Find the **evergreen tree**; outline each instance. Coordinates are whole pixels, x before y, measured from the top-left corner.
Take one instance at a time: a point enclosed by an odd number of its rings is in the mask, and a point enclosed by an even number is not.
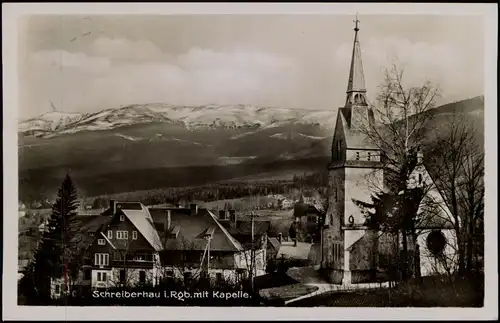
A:
[[[77,257],[73,257],[79,251],[77,247],[76,236],[78,228],[78,224],[75,220],[76,212],[78,205],[76,190],[69,175],[66,175],[59,190],[57,198],[52,208],[52,213],[48,222],[47,231],[43,234],[36,251],[24,275],[19,284],[19,290],[26,298],[27,304],[38,304],[46,302],[50,299],[50,283],[52,278],[67,277],[73,276],[77,273],[78,264]]]

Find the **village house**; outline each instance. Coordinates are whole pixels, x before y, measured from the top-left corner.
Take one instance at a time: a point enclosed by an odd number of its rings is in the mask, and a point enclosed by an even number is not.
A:
[[[72,280],[63,277],[51,280],[52,296],[57,299],[71,286],[77,286],[83,290],[141,285],[142,284],[157,285],[160,281],[174,278],[186,281],[203,277],[213,280],[223,280],[236,283],[242,279],[248,278],[252,267],[254,277],[265,274],[266,260],[266,248],[259,247],[252,253],[251,248],[246,247],[233,237],[210,210],[198,208],[197,204],[192,204],[188,207],[175,207],[149,208],[138,202],[124,202],[111,200],[109,208],[99,215],[79,215],[78,219],[81,223],[79,234],[74,240],[77,249],[82,251],[83,263],[76,279]]]
[[[328,209],[323,225],[322,240],[322,269],[331,283],[348,285],[352,283],[363,283],[376,281],[381,250],[386,244],[379,239],[381,233],[367,228],[365,215],[355,200],[370,203],[372,194],[385,185],[384,173],[380,159],[381,153],[375,145],[361,131],[367,122],[373,125],[375,121],[373,109],[368,105],[361,55],[361,50],[358,34],[359,28],[356,20],[352,58],[344,107],[338,109],[332,145],[332,156],[329,168],[329,190]],[[429,256],[427,238],[431,231],[440,241],[446,241],[445,254],[451,256],[456,245],[456,240],[450,227],[435,219],[448,217],[449,211],[435,187],[427,193],[427,198],[436,200],[440,214],[419,224],[417,228],[419,232],[418,243],[420,250],[420,270],[424,276],[431,273],[430,267],[436,267],[436,258]],[[413,170],[412,177],[415,177],[417,184],[431,186],[433,182],[426,170],[420,152],[418,166]],[[419,209],[418,214],[423,213],[423,204]]]
[[[108,222],[95,234],[93,242],[86,252],[87,259],[92,263],[92,287],[102,287],[125,286],[149,283],[153,285],[157,282],[155,278],[160,265],[159,253],[163,248],[159,235],[155,229],[152,217],[147,207],[138,202],[119,202],[111,200],[109,209],[101,215],[108,218]]]
[[[158,274],[160,265],[159,252],[163,249],[161,241],[155,228],[149,210],[139,202],[118,202],[111,199],[109,208],[98,216],[80,216],[87,220],[82,226],[80,233],[75,239],[76,247],[83,252],[83,263],[77,279],[73,281],[66,279],[66,283],[86,289],[106,288],[124,286],[131,286],[148,283],[153,285],[158,281],[154,279]],[[62,289],[68,290],[64,282],[66,278],[62,277],[53,281],[52,286],[52,295],[56,297],[61,294]]]
[[[188,207],[158,208],[150,208],[157,229],[164,242],[164,249],[161,253],[161,258],[163,277],[188,280],[202,277],[218,280],[223,280],[236,283],[248,277],[250,268],[254,268],[253,275],[258,276],[265,273],[265,250],[257,250],[253,256],[250,248],[244,246],[228,232],[227,228],[222,224],[214,213],[208,209],[200,208],[194,203]]]
[[[319,207],[313,204],[309,204],[304,202],[304,198],[302,195],[301,197],[294,207],[294,218],[297,225],[297,229],[301,231],[304,236],[305,240],[312,241],[319,241],[321,236],[321,222],[324,221],[324,212],[318,208]]]

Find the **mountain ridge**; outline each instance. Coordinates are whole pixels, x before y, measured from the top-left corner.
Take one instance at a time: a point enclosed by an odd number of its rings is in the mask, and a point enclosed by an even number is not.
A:
[[[332,123],[335,116],[335,110],[314,110],[271,107],[263,107],[252,105],[220,105],[188,106],[174,105],[163,103],[148,103],[146,104],[133,104],[118,108],[113,108],[91,113],[68,113],[60,112],[56,115],[48,113],[19,122],[19,132],[28,135],[33,135],[41,137],[51,137],[83,131],[89,131],[113,129],[126,125],[153,122],[161,122],[182,125],[188,130],[214,128],[260,128],[289,123],[300,124],[311,124],[329,128],[333,127]]]
[[[133,106],[102,111],[84,119],[74,115],[75,119],[67,123],[70,127],[59,126],[55,132],[39,130],[42,135],[35,135],[20,130],[18,138],[20,194],[41,194],[46,191],[56,190],[62,176],[70,171],[82,185],[81,190],[91,195],[99,190],[118,192],[123,189],[132,190],[140,185],[142,189],[183,185],[200,182],[203,177],[206,181],[228,180],[234,177],[253,176],[264,173],[283,171],[300,174],[315,159],[314,167],[319,167],[329,159],[334,126],[335,110],[329,111],[329,119],[322,124],[332,123],[330,129],[315,122],[308,123],[296,117],[290,120],[289,116],[273,119],[268,109],[250,108],[244,118],[230,114],[225,121],[244,120],[253,113],[266,122],[248,124],[238,127],[216,124],[211,127],[196,127],[196,121],[202,120],[210,125],[211,120],[225,111],[219,106],[186,110],[180,108],[170,118],[164,115],[160,121],[156,119],[157,110],[163,109],[166,105],[158,104],[155,109]],[[477,125],[479,136],[484,136],[484,97],[476,97],[441,106],[435,109],[437,117],[431,126],[437,128],[449,121],[450,116],[455,112],[467,114]],[[106,125],[97,131],[88,130],[90,125]],[[133,122],[123,124],[123,118],[134,115]],[[53,126],[57,126],[57,114],[48,114],[55,119]],[[71,132],[78,127],[87,127],[87,129]],[[188,169],[211,173],[200,174]],[[187,115],[191,111],[198,113],[193,116]],[[152,178],[142,179],[141,174]],[[62,128],[70,132],[60,132]],[[311,117],[305,120],[315,120]],[[191,124],[192,128],[185,126]]]

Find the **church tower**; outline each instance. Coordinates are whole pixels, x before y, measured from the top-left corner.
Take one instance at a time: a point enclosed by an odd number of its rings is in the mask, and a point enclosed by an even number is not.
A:
[[[331,153],[332,158],[328,167],[329,173],[329,193],[328,208],[323,230],[322,245],[322,270],[328,274],[329,279],[332,283],[341,284],[361,283],[371,281],[376,265],[376,234],[370,231],[365,225],[365,217],[361,210],[354,202],[355,200],[371,202],[371,196],[382,184],[383,175],[380,165],[380,154],[376,147],[370,141],[366,135],[368,128],[375,122],[373,111],[370,107],[367,100],[359,37],[359,21],[356,16],[355,24],[353,48],[345,102],[345,106],[338,109]]]

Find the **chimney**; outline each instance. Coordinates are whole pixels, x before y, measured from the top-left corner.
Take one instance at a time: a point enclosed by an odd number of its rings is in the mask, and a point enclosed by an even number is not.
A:
[[[113,216],[115,213],[116,215],[116,200],[112,199],[110,199],[110,208],[112,211]]]
[[[282,241],[282,233],[280,233],[282,232],[278,233],[278,241],[281,245]]]
[[[420,147],[417,147],[417,162],[418,164],[422,164],[423,162],[423,152],[422,152]]]
[[[197,215],[198,211],[198,205],[193,203],[191,204],[190,205],[191,215]]]
[[[422,164],[423,162],[423,154],[420,150],[418,153],[417,151],[417,162],[418,164]]]

